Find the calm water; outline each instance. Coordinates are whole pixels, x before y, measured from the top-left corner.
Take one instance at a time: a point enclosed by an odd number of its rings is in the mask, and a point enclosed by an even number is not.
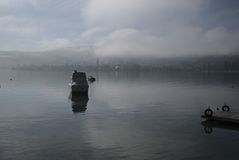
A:
[[[106,160],[124,159],[137,160],[141,159],[182,160],[188,159],[193,160],[211,159],[209,160],[239,159],[238,147],[239,143],[239,127],[228,128],[224,126],[213,126],[211,134],[206,134],[200,116],[206,106],[220,106],[226,103],[232,106],[232,111],[239,111],[239,74],[208,74],[196,73],[192,74],[184,73],[92,73],[98,80],[94,83],[90,84],[89,97],[71,97],[68,85],[71,73],[61,72],[35,72],[0,70],[0,160],[7,160],[66,160],[87,159]]]

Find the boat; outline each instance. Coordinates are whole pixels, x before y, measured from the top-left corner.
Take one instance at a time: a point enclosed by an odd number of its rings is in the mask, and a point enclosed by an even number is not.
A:
[[[72,94],[87,95],[88,95],[88,90],[89,86],[87,80],[86,73],[84,72],[79,72],[76,70],[75,69],[72,75],[71,81],[72,82],[68,84],[70,85]]]

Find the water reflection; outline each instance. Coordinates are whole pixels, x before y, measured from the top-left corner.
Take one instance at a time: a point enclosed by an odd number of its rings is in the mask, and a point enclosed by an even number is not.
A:
[[[73,113],[85,112],[87,108],[87,104],[89,100],[89,99],[88,95],[84,95],[71,92],[69,98],[72,102],[72,109]]]
[[[209,134],[213,133],[213,128],[217,128],[229,130],[239,131],[239,124],[225,122],[211,121],[207,120],[200,123],[204,126],[204,132],[207,134]]]
[[[108,159],[116,160],[121,159],[193,159],[208,159],[221,160],[230,158],[235,160],[239,159],[238,148],[239,134],[233,130],[218,129],[214,126],[208,127],[209,131],[214,133],[206,137],[199,117],[201,112],[207,105],[218,106],[226,102],[230,104],[235,112],[239,112],[239,103],[238,99],[239,87],[239,74],[226,75],[222,74],[182,73],[145,73],[99,72],[98,77],[96,73],[89,73],[96,77],[96,82],[90,85],[90,97],[74,96],[69,99],[70,91],[68,84],[71,73],[65,72],[48,72],[9,71],[0,73],[0,82],[2,86],[0,90],[0,159],[22,159],[26,160],[35,159],[95,159],[99,160]],[[76,117],[72,114],[71,110],[76,113]],[[86,109],[87,115],[83,116]],[[8,80],[13,77],[13,81]]]

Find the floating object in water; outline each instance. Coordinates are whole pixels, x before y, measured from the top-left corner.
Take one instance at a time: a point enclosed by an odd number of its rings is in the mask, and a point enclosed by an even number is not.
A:
[[[93,82],[97,79],[95,77],[91,76],[89,76],[88,79],[89,82]]]
[[[222,106],[222,111],[214,111],[210,108],[208,108],[204,111],[204,115],[202,115],[202,118],[206,118],[205,119],[210,121],[227,122],[239,124],[239,112],[230,112],[230,108],[229,106],[225,104],[226,105]]]
[[[232,88],[234,88],[234,85],[232,85]]]
[[[13,80],[11,77],[10,80]]]
[[[75,70],[72,75],[72,79],[70,84],[69,84],[71,88],[72,92],[72,93],[76,93],[80,95],[88,95],[88,91],[89,85],[88,85],[86,77],[86,73],[84,72],[79,72],[76,70]]]

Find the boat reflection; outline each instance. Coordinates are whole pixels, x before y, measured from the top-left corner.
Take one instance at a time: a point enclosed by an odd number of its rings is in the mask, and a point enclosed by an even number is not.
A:
[[[234,123],[224,122],[213,121],[205,120],[207,121],[203,121],[200,123],[204,126],[204,130],[206,134],[211,134],[213,132],[213,128],[217,128],[222,129],[232,130],[239,131],[239,124]]]
[[[77,114],[75,113],[85,112],[87,108],[87,104],[89,100],[89,97],[87,95],[77,94],[78,93],[71,92],[70,96],[69,97],[70,101],[71,99],[72,105],[72,109],[73,113]]]

